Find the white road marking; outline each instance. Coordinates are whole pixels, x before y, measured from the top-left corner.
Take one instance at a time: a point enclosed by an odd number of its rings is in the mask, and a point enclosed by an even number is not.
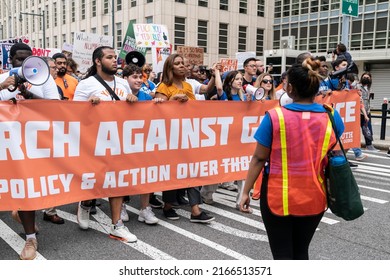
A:
[[[220,252],[229,256],[235,259],[242,260],[251,260],[251,258],[228,248],[219,244],[188,231],[176,226],[162,220],[160,220],[158,225],[160,225],[186,237],[191,239]],[[136,214],[140,213],[138,212],[140,211],[130,206],[126,205],[126,209],[131,212]]]
[[[13,250],[19,254],[20,254],[23,249],[25,244],[25,240],[22,238],[5,223],[1,220],[0,221],[0,236]],[[39,239],[37,239],[38,243],[38,247],[37,256],[34,260],[46,260],[46,258],[42,256],[39,252]]]
[[[138,241],[134,243],[128,243],[122,242],[123,244],[133,248],[134,249],[147,256],[154,260],[175,260],[175,258],[156,248],[138,239]],[[90,228],[98,231],[108,235],[110,230],[111,219],[101,210],[97,206],[97,214],[93,217],[99,222],[96,222],[90,219],[89,226]],[[77,216],[57,209],[58,215],[69,221],[73,222],[77,224]]]

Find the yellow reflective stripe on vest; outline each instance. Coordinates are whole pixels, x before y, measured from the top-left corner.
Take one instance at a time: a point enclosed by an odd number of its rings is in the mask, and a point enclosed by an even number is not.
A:
[[[327,126],[323,143],[322,147],[321,156],[321,162],[327,154],[331,136],[333,130],[331,121],[328,118]],[[317,177],[321,185],[324,192],[326,191],[325,188],[324,182],[319,173]]]
[[[284,215],[289,215],[288,206],[288,168],[287,151],[286,130],[285,121],[283,113],[280,107],[275,108],[275,109],[279,119],[280,133],[281,150],[282,172],[282,193],[283,211]]]

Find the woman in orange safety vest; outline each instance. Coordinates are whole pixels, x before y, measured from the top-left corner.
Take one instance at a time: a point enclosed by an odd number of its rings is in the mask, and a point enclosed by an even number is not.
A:
[[[240,205],[240,210],[244,212],[248,211],[250,201],[249,192],[258,176],[267,162],[263,175],[260,200],[260,209],[274,259],[308,259],[309,245],[316,229],[327,207],[326,200],[324,170],[327,164],[327,154],[337,142],[325,108],[321,105],[314,102],[314,98],[319,89],[320,77],[317,71],[321,64],[308,57],[301,65],[295,64],[288,70],[286,91],[294,102],[290,104],[270,110],[266,115],[254,136],[258,143],[250,164]],[[339,114],[334,110],[334,117],[339,137],[344,130],[344,125]]]

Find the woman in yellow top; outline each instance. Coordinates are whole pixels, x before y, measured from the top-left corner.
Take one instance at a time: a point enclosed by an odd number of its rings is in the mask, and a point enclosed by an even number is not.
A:
[[[195,96],[189,83],[185,82],[185,78],[187,69],[184,65],[184,60],[182,56],[178,54],[171,54],[166,60],[164,64],[162,82],[158,86],[156,90],[156,98],[161,98],[165,100],[177,100],[183,102],[190,100],[195,100]]]
[[[184,60],[182,56],[178,54],[171,54],[166,60],[164,64],[162,82],[158,85],[155,98],[160,98],[164,100],[176,100],[180,102],[185,102],[189,100],[195,100],[195,96],[192,90],[192,87],[189,83],[185,82],[185,77],[188,69],[184,65]],[[190,221],[196,223],[208,223],[214,220],[215,218],[202,211],[199,206],[202,202],[202,200],[199,187],[192,187],[190,188],[186,188],[187,194],[191,208],[191,212]],[[173,205],[176,201],[177,190],[171,190],[167,191],[163,191],[162,197],[164,204],[163,213],[166,218],[171,220],[175,220],[179,219],[179,216],[173,208]]]

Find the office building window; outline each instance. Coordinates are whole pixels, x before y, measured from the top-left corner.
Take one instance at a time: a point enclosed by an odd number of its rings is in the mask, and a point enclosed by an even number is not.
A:
[[[74,10],[76,10],[75,5],[75,0],[72,0],[71,5],[71,22],[75,22],[75,15],[76,11]]]
[[[95,28],[91,28],[91,33],[96,34],[97,33],[97,29]]]
[[[208,21],[198,20],[198,43],[197,43],[199,47],[203,47],[204,51],[204,53],[207,53],[207,29]]]
[[[91,13],[92,17],[96,17],[97,13],[96,0],[93,0],[91,4]]]
[[[153,0],[147,0],[146,3],[153,3]]]
[[[229,3],[229,1],[227,0],[220,0],[220,10],[226,10],[227,12]]]
[[[175,2],[182,3],[186,3],[186,1],[184,0],[175,0]]]
[[[117,0],[116,6],[116,10],[118,11],[122,10],[122,0]]]
[[[301,9],[301,14],[308,14],[309,8],[309,2],[308,0],[305,0],[301,1],[301,6],[300,11]]]
[[[86,17],[86,12],[85,8],[86,10],[86,5],[85,0],[81,0],[81,18],[83,21]]]
[[[53,39],[54,43],[53,41],[54,45],[53,43],[54,47],[54,48],[58,48],[58,36],[54,36]]]
[[[71,44],[75,43],[74,42],[74,34],[76,33],[72,32],[71,33]]]
[[[247,14],[247,0],[240,0],[239,3],[239,13],[243,14]]]
[[[318,0],[316,1],[310,1],[310,13],[315,13],[319,11],[318,8],[319,10],[319,2]]]
[[[264,38],[264,29],[262,29],[258,28],[256,32],[256,56],[263,56],[263,52]]]
[[[55,28],[58,24],[58,17],[57,12],[58,14],[57,7],[58,2],[55,2],[53,5],[53,24]]]
[[[295,2],[294,0],[291,6],[291,15],[299,15],[300,10],[299,5],[299,1],[295,0]]]
[[[275,1],[275,18],[281,18],[281,1]],[[260,1],[262,0],[258,0]]]
[[[176,50],[178,45],[185,45],[185,18],[177,17],[175,17],[174,30],[174,38],[175,50]]]
[[[109,2],[108,0],[104,0],[103,3],[103,12],[104,14],[108,14],[109,12],[109,6],[108,2]]]
[[[62,43],[65,43],[66,41],[66,34],[62,34]]]
[[[136,0],[131,0],[131,7],[136,7],[137,4]]]
[[[228,24],[224,23],[219,23],[219,44],[218,53],[227,55],[228,53]]]
[[[104,25],[103,28],[103,35],[109,35],[108,29],[109,31],[108,25]]]
[[[246,51],[247,33],[247,27],[245,26],[239,26],[238,35],[238,51],[240,52],[244,52]]]
[[[257,7],[257,16],[262,17],[264,17],[265,5],[265,0],[258,0]],[[276,12],[276,9],[275,10]]]
[[[66,1],[64,0],[62,0],[62,24],[66,24]]]
[[[47,4],[45,7],[45,17],[46,17],[45,21],[46,25],[46,29],[48,29],[50,26],[50,20],[49,13],[50,15],[49,9]]]
[[[119,50],[121,48],[122,44],[122,23],[116,23],[116,46]]]
[[[198,0],[198,5],[202,7],[208,7],[208,0]]]
[[[321,0],[320,9],[322,11],[328,11],[329,9],[329,5],[330,3],[329,2],[331,1],[327,0]]]
[[[152,24],[153,22],[153,16],[149,16],[144,19],[146,19],[146,23],[148,24]]]
[[[331,10],[336,10],[340,8],[340,1],[338,0],[331,0]],[[358,4],[361,5],[362,5],[362,3]]]

